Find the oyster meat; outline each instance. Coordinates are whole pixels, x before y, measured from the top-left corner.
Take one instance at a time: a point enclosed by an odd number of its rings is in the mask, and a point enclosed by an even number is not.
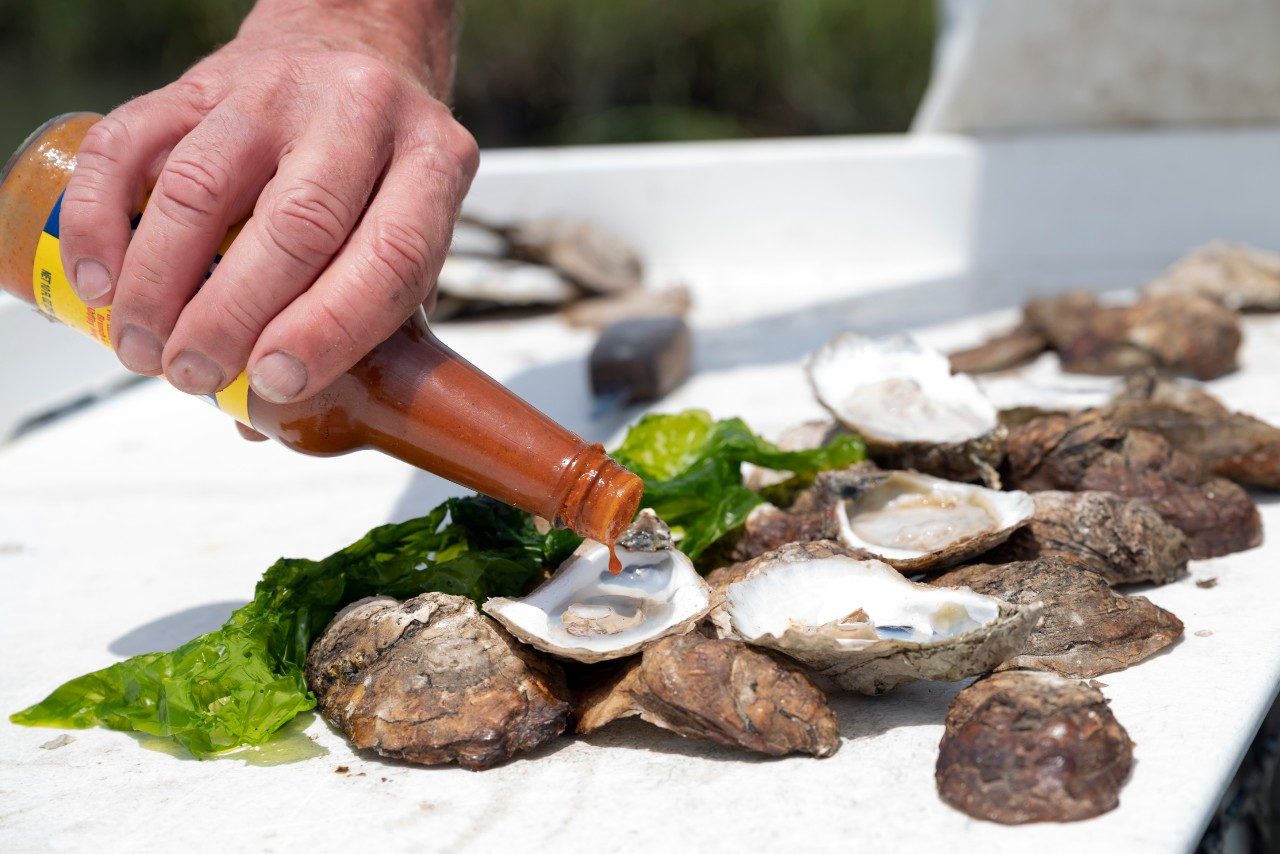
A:
[[[1098,374],[1126,374],[1150,368],[1188,374],[1199,379],[1212,379],[1233,371],[1242,335],[1238,315],[1214,301],[1194,294],[1147,296],[1132,305],[1101,304],[1093,293],[1075,292],[1026,304],[1022,321],[1016,329],[978,347],[951,354],[952,364],[972,370],[1004,370],[1022,362],[998,357],[1005,353],[1034,356],[1030,345],[1016,351],[1005,342],[1042,336],[1058,355],[1065,371]]]
[[[944,355],[923,347],[906,335],[880,340],[845,333],[810,355],[806,368],[811,386],[819,402],[844,426],[864,438],[871,459],[890,468],[910,468],[949,479],[982,481],[993,487],[1000,484],[995,468],[1001,459],[1004,433],[995,409],[968,375],[953,375]]]
[[[1124,389],[1104,411],[1105,417],[1117,424],[1158,434],[1178,450],[1201,460],[1211,472],[1246,486],[1269,490],[1280,490],[1280,428],[1247,414],[1231,411],[1210,393],[1198,387],[1158,378],[1152,373],[1130,378]]]
[[[1211,299],[1229,309],[1237,311],[1280,311],[1280,255],[1243,245],[1223,242],[1213,242],[1192,252],[1176,262],[1160,277],[1145,286],[1144,293],[1152,296],[1183,295],[1193,294]]]
[[[1100,691],[1080,682],[1042,673],[1009,670],[981,679],[957,694],[948,713],[936,768],[936,783],[941,800],[972,817],[1009,825],[1041,821],[1077,821],[1103,814],[1118,806],[1119,791],[1131,771],[1134,744],[1112,713]]]
[[[638,716],[650,723],[691,738],[706,739],[728,746],[777,756],[797,752],[826,758],[839,748],[839,725],[822,692],[804,673],[738,641],[711,639],[697,632],[658,640],[605,684],[585,693],[578,703],[576,732],[589,733],[621,717]]]
[[[1259,510],[1242,488],[1230,481],[1209,476],[1200,461],[1171,447],[1160,435],[1119,424],[1098,411],[1072,415],[1053,415],[1037,418],[1010,432],[1005,473],[1008,485],[1027,490],[1108,491],[1124,497],[1144,499],[1165,520],[1186,534],[1193,558],[1213,557],[1258,546],[1263,538]]]
[[[953,565],[969,557],[985,552],[1003,541],[1032,517],[1035,506],[1026,492],[995,490],[907,471],[884,471],[864,463],[839,472],[820,473],[813,489],[826,492],[835,511],[840,543],[879,559],[904,572],[934,571]]]
[[[947,591],[909,581],[886,563],[866,559],[832,541],[791,544],[739,565],[718,571],[713,579],[725,597],[711,617],[719,635],[782,651],[848,690],[875,695],[916,679],[956,680],[990,671],[1022,647],[1039,614],[1036,605],[1016,606],[970,591]]]
[[[1114,585],[1147,582],[1162,584],[1173,581],[1185,573],[1191,553],[1186,538],[1180,530],[1164,521],[1145,501],[1097,491],[1078,492],[1044,491],[1032,494],[1035,510],[1030,522],[1012,534],[1006,542],[985,556],[987,562],[996,563],[1028,560],[1053,555],[1072,557]]]
[[[340,611],[310,649],[304,669],[308,687],[315,693],[322,717],[341,730],[357,749],[372,749],[381,755],[424,764],[457,763],[469,769],[484,769],[559,736],[565,729],[570,713],[570,699],[561,668],[512,640],[497,624],[480,614],[471,599],[440,593],[426,593],[402,603],[384,596],[363,599]]]
[[[1033,515],[1032,499],[1026,493],[998,491],[971,484],[949,481],[910,471],[885,471],[866,461],[841,471],[824,472],[785,510],[770,504],[759,505],[748,517],[731,555],[741,561],[790,543],[833,538],[864,556],[877,558],[904,572],[937,571],[984,552],[1004,541]]]
[[[623,568],[616,576],[609,569],[609,548],[588,540],[544,584],[523,599],[490,598],[482,608],[520,640],[560,657],[588,663],[629,656],[663,636],[686,633],[712,609],[711,591],[685,555],[674,548],[668,527],[650,510],[644,510],[615,546]]]
[[[1111,589],[1106,580],[1072,558],[1051,556],[1030,561],[962,567],[937,578],[933,584],[956,589],[966,589],[996,597],[1013,604],[1041,603],[1042,619],[1026,639],[1024,646],[1001,665],[1001,669],[1018,668],[1053,671],[1063,676],[1090,678],[1130,667],[1174,643],[1183,633],[1183,623],[1174,615],[1142,597],[1126,596]]]

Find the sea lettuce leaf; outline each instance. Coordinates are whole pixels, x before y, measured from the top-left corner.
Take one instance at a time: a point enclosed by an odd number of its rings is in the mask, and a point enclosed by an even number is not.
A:
[[[323,560],[281,559],[268,569],[256,587],[253,600],[235,611],[221,628],[194,639],[172,651],[135,656],[63,684],[42,701],[10,717],[17,724],[81,728],[97,725],[170,738],[202,759],[239,746],[260,744],[297,714],[316,705],[301,672],[311,642],[343,606],[368,595],[383,594],[403,599],[428,591],[448,592],[481,601],[491,596],[517,596],[567,556],[581,540],[566,531],[539,534],[530,515],[485,497],[468,497],[448,500],[424,517],[375,528],[358,541]]]
[[[754,434],[740,418],[716,420],[704,410],[687,410],[679,413],[647,415],[633,426],[613,454],[619,462],[641,476],[645,484],[644,506],[652,507],[681,536],[677,545],[695,561],[709,546],[742,524],[751,510],[765,499],[742,484],[741,466],[745,462],[807,478],[819,471],[843,468],[866,458],[864,443],[854,435],[838,435],[823,447],[801,451],[786,451]]]

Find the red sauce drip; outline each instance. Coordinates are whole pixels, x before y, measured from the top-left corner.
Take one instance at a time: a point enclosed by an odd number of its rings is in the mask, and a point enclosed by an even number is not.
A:
[[[610,554],[608,567],[611,574],[618,575],[622,570],[623,566],[616,552],[616,544],[609,544],[608,548]]]

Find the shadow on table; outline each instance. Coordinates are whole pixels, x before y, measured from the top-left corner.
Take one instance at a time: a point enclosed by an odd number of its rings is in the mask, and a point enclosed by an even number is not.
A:
[[[220,628],[234,610],[247,603],[243,600],[228,600],[192,607],[164,616],[135,628],[112,641],[107,648],[116,655],[130,656],[159,651],[168,651],[200,635]]]
[[[874,738],[891,730],[924,726],[943,726],[951,702],[957,693],[973,680],[952,683],[922,682],[908,683],[882,696],[866,696],[849,693],[832,694],[830,703],[839,718],[842,738],[848,741]]]

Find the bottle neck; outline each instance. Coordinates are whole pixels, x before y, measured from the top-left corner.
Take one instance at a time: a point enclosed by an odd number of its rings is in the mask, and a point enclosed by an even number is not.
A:
[[[609,458],[601,445],[590,445],[537,410],[447,347],[433,335],[420,312],[350,372],[364,398],[352,411],[362,444],[569,528],[586,537],[611,543],[628,525],[638,509],[644,487],[640,479]]]

